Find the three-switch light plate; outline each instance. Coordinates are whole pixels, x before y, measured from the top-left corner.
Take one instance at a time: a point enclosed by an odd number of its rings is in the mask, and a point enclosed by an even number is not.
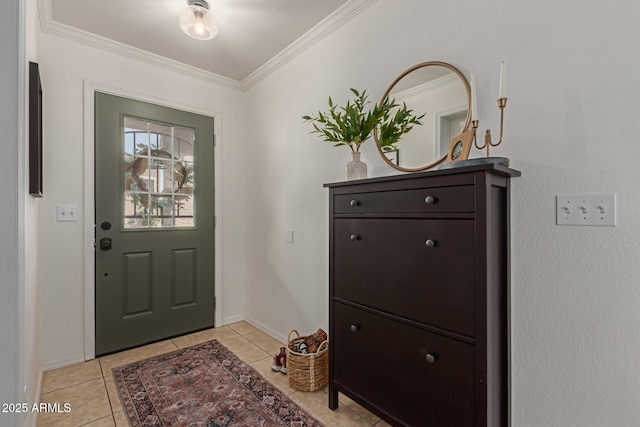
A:
[[[602,226],[616,226],[616,193],[593,193],[591,194],[557,195],[557,225],[579,225]]]

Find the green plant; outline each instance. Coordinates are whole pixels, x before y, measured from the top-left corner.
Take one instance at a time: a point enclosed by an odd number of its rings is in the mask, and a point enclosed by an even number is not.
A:
[[[335,142],[334,146],[348,146],[354,152],[359,151],[360,145],[370,138],[374,130],[386,113],[383,107],[376,105],[369,111],[364,110],[369,103],[366,89],[360,93],[357,89],[350,88],[356,98],[353,100],[349,100],[344,107],[339,107],[333,103],[332,98],[329,96],[329,110],[325,112],[320,112],[316,115],[307,115],[302,117],[305,121],[313,124],[314,130],[310,133],[317,133],[328,142]]]
[[[387,97],[380,105],[376,105],[370,110],[366,112],[366,106],[370,103],[365,90],[361,92],[351,87],[351,91],[357,98],[348,101],[344,107],[340,107],[334,104],[332,98],[328,98],[329,110],[325,112],[320,112],[316,115],[306,115],[302,117],[305,122],[311,122],[314,128],[310,133],[316,133],[326,141],[335,143],[334,146],[348,146],[352,151],[357,152],[362,144],[371,137],[375,129],[378,133],[378,143],[383,151],[390,151],[396,149],[395,145],[405,133],[409,132],[415,125],[421,125],[421,120],[425,114],[418,117],[403,103],[402,107]]]
[[[421,119],[425,116],[426,112],[420,116],[415,116],[412,110],[407,108],[406,103],[403,103],[401,107],[395,103],[395,99],[390,101],[387,97],[382,105],[388,108],[383,108],[384,112],[381,122],[377,130],[378,144],[384,152],[397,150],[396,144],[404,134],[408,133],[415,125],[422,125]],[[395,108],[395,114],[391,114]]]

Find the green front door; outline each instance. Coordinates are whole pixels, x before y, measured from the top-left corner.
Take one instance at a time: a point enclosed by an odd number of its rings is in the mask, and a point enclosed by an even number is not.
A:
[[[214,118],[96,92],[95,97],[95,233],[96,356],[213,326],[214,320]]]

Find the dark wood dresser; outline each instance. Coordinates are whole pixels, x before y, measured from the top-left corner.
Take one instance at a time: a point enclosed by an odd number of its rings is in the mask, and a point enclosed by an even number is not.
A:
[[[338,408],[338,391],[344,394],[394,426],[480,426],[499,427],[508,425],[509,326],[510,178],[519,176],[521,172],[498,165],[484,165],[445,170],[326,184],[330,192],[330,361],[329,408]]]

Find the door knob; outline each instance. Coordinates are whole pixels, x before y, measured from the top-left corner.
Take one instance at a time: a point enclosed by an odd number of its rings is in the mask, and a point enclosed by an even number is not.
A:
[[[102,230],[106,230],[104,231],[111,229],[111,223],[106,221],[103,221],[100,226]]]
[[[431,364],[435,363],[436,359],[436,355],[433,353],[429,353],[426,355],[426,359],[427,363]]]
[[[350,240],[353,241],[357,241],[361,240],[361,236],[356,234],[352,234],[350,237]]]
[[[104,237],[105,238],[101,238],[99,242],[100,248],[101,250],[106,251],[111,250],[112,246],[112,240],[113,239]]]
[[[350,327],[351,332],[356,332],[360,329],[359,325],[355,324],[352,324]]]
[[[425,245],[428,247],[434,247],[436,244],[437,243],[433,240],[432,239],[428,239],[427,241],[426,239]]]

